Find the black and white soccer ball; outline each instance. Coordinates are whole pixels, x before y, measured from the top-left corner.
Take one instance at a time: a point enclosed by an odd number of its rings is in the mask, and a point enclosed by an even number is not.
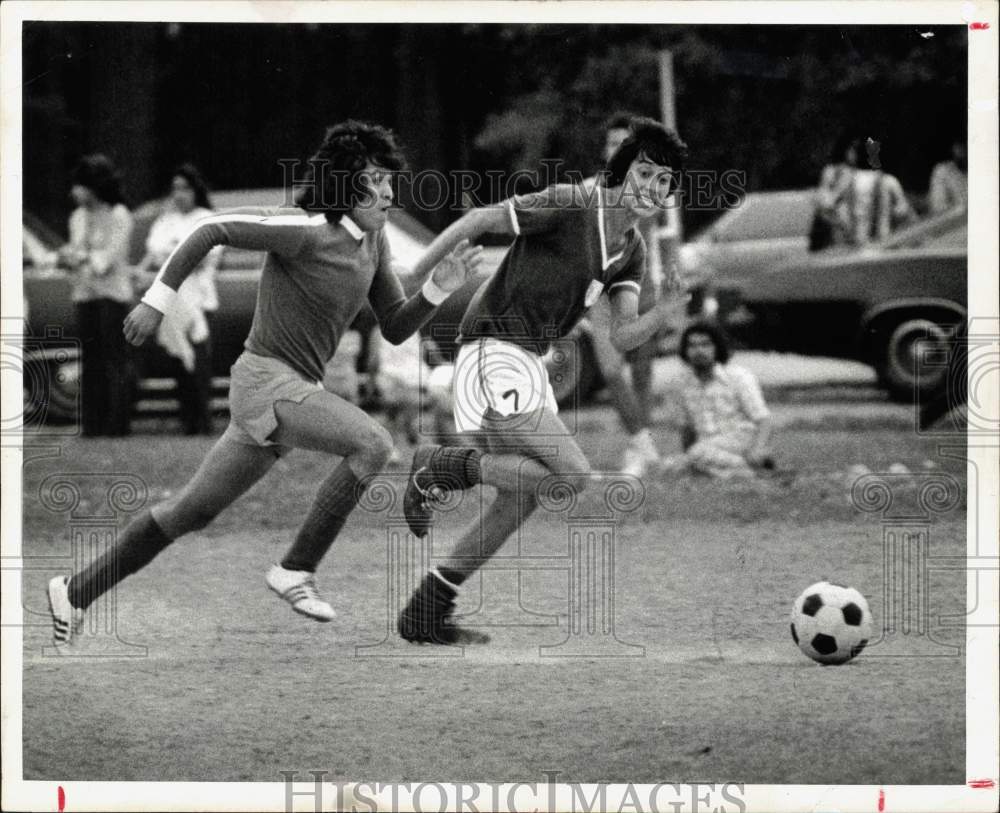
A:
[[[795,600],[791,620],[791,636],[804,654],[821,664],[830,665],[846,663],[858,655],[870,640],[872,631],[872,616],[867,602],[863,595],[855,589],[824,581],[811,585]]]

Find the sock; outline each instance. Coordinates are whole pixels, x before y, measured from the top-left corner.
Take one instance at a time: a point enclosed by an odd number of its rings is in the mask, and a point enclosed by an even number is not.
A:
[[[462,572],[454,569],[443,566],[438,566],[430,571],[440,578],[450,586],[457,589],[466,579],[468,574]]]
[[[432,473],[450,475],[463,490],[480,483],[480,460],[483,453],[476,449],[445,446],[439,446],[431,456],[429,465]]]
[[[127,526],[115,547],[100,555],[82,571],[71,578],[68,587],[69,600],[73,607],[84,609],[128,575],[136,572],[149,563],[172,542],[157,524],[150,511],[146,510]]]
[[[282,567],[289,570],[314,572],[355,507],[362,491],[361,482],[344,459],[321,485],[311,508],[292,545],[281,562]]]

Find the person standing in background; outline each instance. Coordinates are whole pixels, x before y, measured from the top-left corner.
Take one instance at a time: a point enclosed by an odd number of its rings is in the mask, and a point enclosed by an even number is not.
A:
[[[914,219],[915,213],[906,196],[897,177],[884,170],[880,151],[882,146],[880,142],[869,137],[857,142],[859,151],[863,148],[866,158],[867,168],[857,168],[853,174],[853,181],[848,193],[848,204],[851,217],[850,223],[853,244],[860,247],[886,239],[893,231]]]
[[[177,306],[163,320],[157,332],[157,342],[178,361],[176,377],[181,418],[185,435],[212,434],[211,411],[212,350],[211,346],[212,318],[219,305],[214,279],[223,248],[217,247],[210,251],[203,261],[184,282],[178,292]],[[198,169],[186,162],[172,172],[170,193],[163,212],[154,222],[146,242],[146,253],[138,267],[141,288],[148,288],[156,273],[183,239],[195,228],[199,221],[213,213],[207,185]]]
[[[817,193],[817,211],[810,237],[810,249],[815,251],[831,246],[845,245],[859,247],[886,239],[893,231],[913,219],[915,214],[897,178],[884,170],[880,154],[881,142],[869,137],[849,139],[839,142],[834,154],[834,162],[823,168]]]
[[[120,177],[112,161],[100,153],[84,157],[73,171],[70,195],[76,207],[69,217],[69,242],[60,253],[60,263],[74,273],[75,279],[71,296],[75,306],[81,349],[81,374],[82,435],[86,437],[103,436],[123,436],[129,434],[133,383],[131,351],[120,329],[133,298],[130,269],[127,258],[133,220],[124,202]]]
[[[650,415],[652,407],[652,363],[655,356],[659,334],[655,334],[638,347],[625,353],[618,351],[611,342],[611,304],[606,293],[589,309],[587,319],[593,327],[591,339],[597,364],[608,390],[613,405],[629,438],[621,457],[622,472],[639,478],[659,463],[660,456],[650,430]],[[671,214],[669,210],[660,215],[637,223],[647,248],[647,270],[640,283],[639,298],[639,314],[644,313],[652,308],[659,299],[664,270],[660,250],[659,224]],[[632,132],[633,114],[619,112],[608,118],[604,130],[604,160],[606,164]],[[678,301],[678,317],[682,322],[684,302]],[[584,182],[591,187],[598,181],[595,177]],[[672,196],[670,205],[675,207],[676,201]],[[626,372],[626,364],[631,374],[631,380]]]
[[[819,251],[833,246],[849,244],[851,239],[850,221],[851,217],[848,200],[854,174],[857,170],[859,158],[859,140],[851,137],[841,136],[834,146],[830,161],[822,170],[816,194],[815,212],[809,238],[811,251]]]
[[[928,193],[930,212],[936,214],[958,208],[968,208],[967,169],[967,150],[964,138],[955,138],[951,145],[951,159],[936,164],[931,173]]]

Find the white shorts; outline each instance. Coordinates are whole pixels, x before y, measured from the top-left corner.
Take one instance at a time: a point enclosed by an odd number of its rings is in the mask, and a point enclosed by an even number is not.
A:
[[[559,411],[545,365],[542,358],[514,344],[486,337],[461,346],[456,357],[453,381],[453,414],[457,431],[468,432],[481,430],[487,413],[492,412],[491,419],[511,418],[509,428],[531,429],[512,418],[518,415],[529,415],[547,407],[556,415]]]

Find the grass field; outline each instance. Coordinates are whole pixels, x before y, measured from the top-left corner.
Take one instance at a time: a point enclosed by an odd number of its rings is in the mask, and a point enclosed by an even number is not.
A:
[[[358,510],[318,574],[340,617],[322,626],[295,615],[263,586],[263,573],[289,540],[330,460],[297,451],[204,533],[180,541],[117,590],[117,633],[122,640],[148,648],[145,658],[49,657],[42,652],[50,637],[42,585],[64,565],[37,557],[65,556],[69,552],[70,515],[43,509],[38,492],[45,478],[61,472],[82,485],[81,513],[98,513],[108,482],[85,473],[132,473],[148,483],[151,502],[184,484],[208,442],[160,434],[121,441],[62,441],[60,456],[27,462],[24,471],[24,553],[29,568],[24,579],[26,614],[24,688],[24,778],[72,780],[280,781],[280,770],[326,770],[331,780],[543,781],[543,771],[560,771],[560,781],[955,784],[965,782],[965,664],[963,652],[910,634],[896,651],[876,643],[846,667],[821,667],[806,659],[790,641],[787,615],[798,592],[823,577],[855,586],[868,596],[879,630],[883,620],[883,520],[850,504],[847,468],[858,463],[880,472],[896,462],[921,473],[929,460],[965,485],[965,462],[937,456],[932,443],[901,427],[792,423],[774,442],[785,473],[753,484],[718,484],[701,480],[647,481],[645,502],[617,528],[616,634],[621,642],[643,647],[640,657],[541,657],[539,648],[567,637],[567,574],[558,570],[522,572],[519,597],[514,572],[491,573],[465,591],[460,608],[470,623],[491,622],[492,644],[455,653],[403,645],[374,650],[394,657],[360,657],[357,647],[380,642],[388,634],[385,518]],[[935,641],[962,646],[962,626],[940,627],[939,616],[965,613],[965,573],[929,572],[928,616]],[[523,530],[521,556],[557,557],[567,552],[566,520],[542,511]],[[618,453],[607,439],[611,413],[599,406],[583,413],[581,443],[597,467],[613,468]],[[929,556],[965,554],[965,494],[959,507],[931,520]],[[477,512],[477,491],[437,531],[445,543]]]

